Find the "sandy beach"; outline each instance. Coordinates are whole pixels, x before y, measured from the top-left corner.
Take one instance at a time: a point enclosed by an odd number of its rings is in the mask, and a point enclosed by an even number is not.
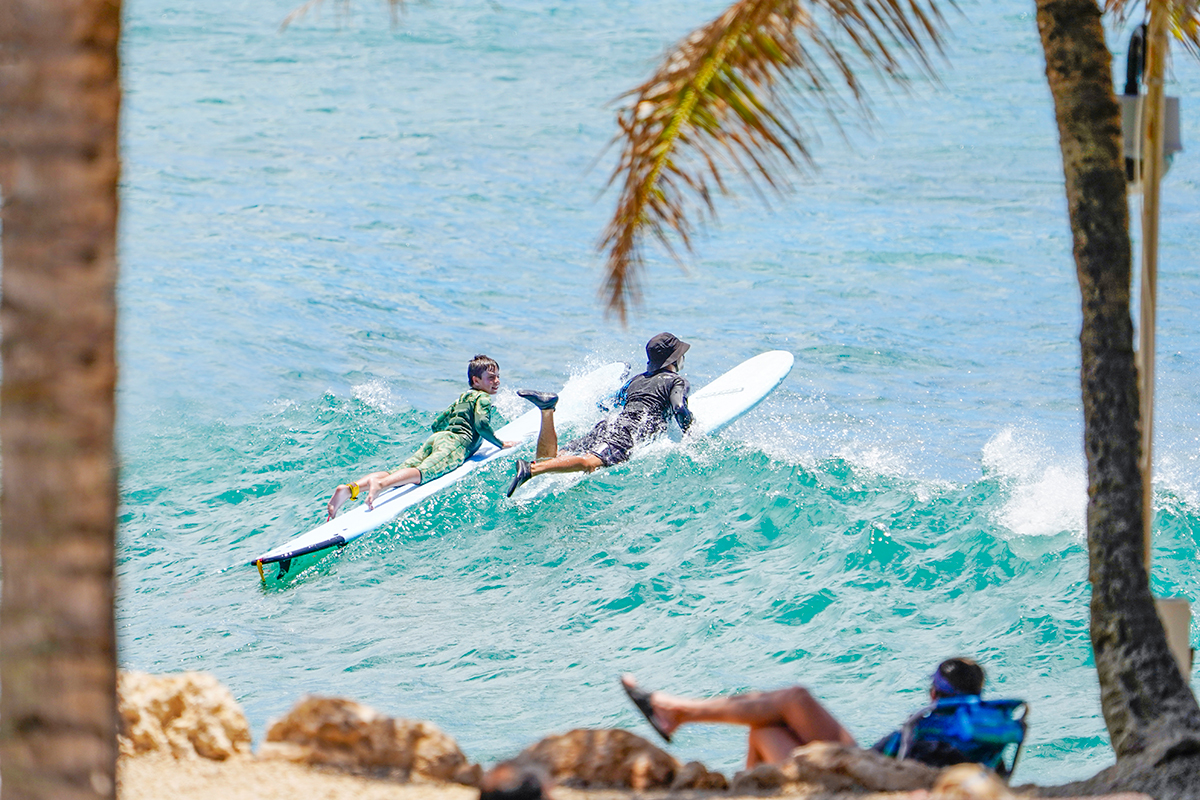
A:
[[[246,756],[217,761],[199,758],[178,759],[162,752],[137,756],[122,756],[118,763],[118,798],[126,800],[299,800],[478,800],[479,789],[458,784],[427,781],[406,782],[354,775],[327,768],[300,765],[278,761],[265,761]],[[923,800],[936,796],[925,790],[909,792],[834,792],[811,786],[806,788],[786,787],[768,794],[740,794],[723,791],[694,791],[595,789],[582,790],[559,785],[552,789],[553,800],[703,800],[710,798],[733,800],[768,797],[811,800]],[[1127,792],[1097,796],[1109,800],[1149,800],[1149,795]],[[935,795],[946,800],[986,800],[985,796],[956,792]],[[1040,797],[1026,785],[1007,797]]]
[[[406,782],[357,776],[326,768],[305,766],[277,761],[266,762],[250,757],[231,758],[221,762],[197,758],[177,759],[169,754],[156,753],[134,757],[122,756],[118,764],[118,796],[124,800],[294,800],[301,797],[307,800],[477,800],[478,789],[457,784],[436,782]],[[554,800],[630,800],[634,798],[692,800],[713,797],[729,800],[760,795],[738,795],[727,792],[667,791],[582,790],[559,786],[553,789]],[[856,799],[925,797],[926,792],[848,794],[784,791],[771,796],[818,799],[843,797]]]
[[[332,770],[280,762],[263,762],[250,757],[231,758],[222,762],[198,758],[177,759],[170,754],[157,753],[132,757],[122,757],[118,764],[118,796],[126,800],[215,800],[295,800],[299,798],[330,800],[469,800],[478,797],[478,790],[458,784],[402,782],[360,777]]]

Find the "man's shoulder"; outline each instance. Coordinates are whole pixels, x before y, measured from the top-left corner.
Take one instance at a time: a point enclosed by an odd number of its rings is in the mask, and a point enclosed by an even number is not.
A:
[[[663,377],[668,388],[672,390],[678,385],[681,384],[686,388],[690,386],[688,380],[680,373],[668,370],[660,373]]]

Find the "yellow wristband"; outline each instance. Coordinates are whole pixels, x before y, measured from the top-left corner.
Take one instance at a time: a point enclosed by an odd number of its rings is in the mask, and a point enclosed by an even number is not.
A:
[[[350,490],[350,499],[355,500],[358,496],[360,492],[360,488],[359,484],[355,483],[346,484]]]

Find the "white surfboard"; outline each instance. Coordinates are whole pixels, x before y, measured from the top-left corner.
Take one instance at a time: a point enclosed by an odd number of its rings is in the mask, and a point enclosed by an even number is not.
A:
[[[500,449],[485,440],[477,452],[457,469],[427,483],[397,487],[385,491],[376,498],[373,509],[369,509],[364,502],[333,519],[251,560],[250,565],[258,567],[261,579],[266,580],[265,565],[279,564],[278,578],[282,578],[290,571],[293,559],[334,548],[340,548],[392,520],[421,501],[459,482],[482,464],[512,452],[516,448]],[[596,399],[611,395],[620,388],[629,370],[629,364],[614,362],[570,379],[560,393],[556,416],[567,421],[593,413]],[[524,442],[536,437],[540,424],[540,411],[533,409],[496,431],[499,440]]]
[[[688,405],[695,417],[689,436],[714,434],[755,407],[773,391],[789,374],[795,359],[789,351],[776,350],[762,353],[743,362],[689,396]]]

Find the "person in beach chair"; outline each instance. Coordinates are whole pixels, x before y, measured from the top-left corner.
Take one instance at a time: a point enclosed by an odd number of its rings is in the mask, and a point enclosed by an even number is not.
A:
[[[511,498],[516,489],[535,476],[544,473],[592,471],[627,461],[636,445],[662,433],[672,415],[685,433],[692,424],[693,416],[687,404],[689,383],[679,372],[690,345],[666,331],[653,337],[646,345],[647,370],[635,376],[617,393],[616,404],[622,409],[616,417],[599,421],[584,437],[564,444],[560,451],[555,427],[554,412],[558,399],[556,394],[523,389],[516,393],[533,404],[542,412],[535,461],[518,459],[506,495]]]
[[[910,717],[901,728],[880,739],[870,749],[896,759],[911,758],[936,768],[961,763],[981,763],[1007,779],[1014,769],[1026,731],[1027,704],[1018,700],[982,700],[980,696],[985,679],[984,670],[971,658],[953,658],[942,662],[931,677],[930,697],[933,702]],[[818,740],[858,746],[851,734],[802,686],[772,691],[703,699],[688,698],[641,690],[631,675],[622,676],[623,689],[656,732],[670,743],[672,733],[683,724],[699,722],[735,724],[749,726],[747,769],[763,763],[783,763],[795,748]],[[1012,748],[1011,762],[1005,763],[1005,752]]]
[[[485,439],[500,449],[517,446],[518,441],[500,441],[493,429],[491,396],[496,394],[500,386],[499,367],[496,361],[485,355],[476,355],[468,364],[467,374],[469,387],[435,419],[431,427],[433,432],[419,449],[396,469],[371,472],[350,483],[337,485],[327,505],[327,520],[333,520],[346,500],[356,499],[365,488],[367,506],[372,509],[374,501],[382,490],[396,486],[425,483],[458,468],[477,450]]]

